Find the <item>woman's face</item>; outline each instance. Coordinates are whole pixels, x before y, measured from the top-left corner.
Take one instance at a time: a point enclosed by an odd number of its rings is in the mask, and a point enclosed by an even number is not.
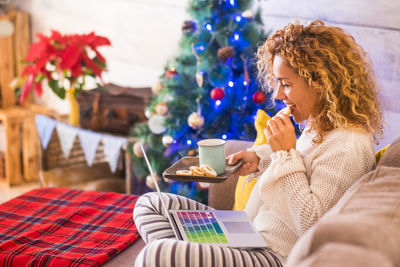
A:
[[[281,100],[289,107],[290,107],[293,118],[296,123],[300,123],[310,118],[311,115],[317,102],[317,93],[306,83],[305,79],[296,73],[286,64],[286,60],[280,56],[276,55],[273,62],[273,71],[274,75],[278,81],[278,86],[276,94],[276,99]]]

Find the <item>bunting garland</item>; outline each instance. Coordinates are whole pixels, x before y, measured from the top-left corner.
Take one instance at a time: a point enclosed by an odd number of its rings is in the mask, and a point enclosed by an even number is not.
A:
[[[128,142],[127,138],[113,136],[75,127],[52,119],[43,115],[36,115],[35,121],[43,149],[46,149],[53,133],[54,129],[56,129],[62,150],[65,157],[68,158],[70,154],[73,144],[77,136],[78,136],[88,166],[92,166],[96,151],[101,141],[104,146],[105,157],[109,165],[112,172],[116,171],[121,148]]]

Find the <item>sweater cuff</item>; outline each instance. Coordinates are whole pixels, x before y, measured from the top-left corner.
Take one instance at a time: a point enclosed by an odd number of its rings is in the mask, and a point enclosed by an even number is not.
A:
[[[265,144],[263,145],[254,146],[248,149],[248,151],[251,151],[256,153],[257,157],[261,158],[260,159],[258,167],[258,171],[254,173],[254,176],[259,176],[268,168],[271,163],[271,155],[272,151],[269,145]]]
[[[272,172],[271,174],[270,181],[275,181],[282,177],[286,176],[293,173],[300,172],[307,172],[300,152],[293,148],[289,151],[283,151],[283,150],[275,152],[271,155],[271,164],[270,168]]]

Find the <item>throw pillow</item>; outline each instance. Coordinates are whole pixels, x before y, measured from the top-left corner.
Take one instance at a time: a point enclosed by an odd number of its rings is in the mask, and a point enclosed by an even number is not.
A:
[[[235,191],[235,194],[233,210],[244,210],[252,190],[257,181],[257,180],[253,179],[253,180],[243,185],[244,182],[247,176],[239,176]],[[264,130],[267,126],[267,122],[271,117],[264,111],[260,109],[257,112],[256,119],[254,124],[257,132],[256,141],[255,139],[254,145],[259,145],[266,144],[267,142],[264,132]],[[244,189],[242,191],[242,184]]]
[[[375,155],[376,159],[376,163],[378,164],[385,151],[386,151],[389,146],[390,145],[387,145],[381,149],[378,151],[377,151]]]

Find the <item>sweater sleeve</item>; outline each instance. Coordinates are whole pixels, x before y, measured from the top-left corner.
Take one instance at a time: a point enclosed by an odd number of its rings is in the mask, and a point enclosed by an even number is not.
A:
[[[271,163],[269,167],[259,180],[259,194],[263,201],[281,217],[293,231],[300,235],[310,228],[316,221],[332,207],[352,184],[365,173],[364,163],[365,157],[356,154],[356,149],[352,149],[352,144],[333,145],[324,147],[309,164],[305,164],[303,157],[297,150],[293,149],[289,152],[285,151],[279,151],[271,155]]]

